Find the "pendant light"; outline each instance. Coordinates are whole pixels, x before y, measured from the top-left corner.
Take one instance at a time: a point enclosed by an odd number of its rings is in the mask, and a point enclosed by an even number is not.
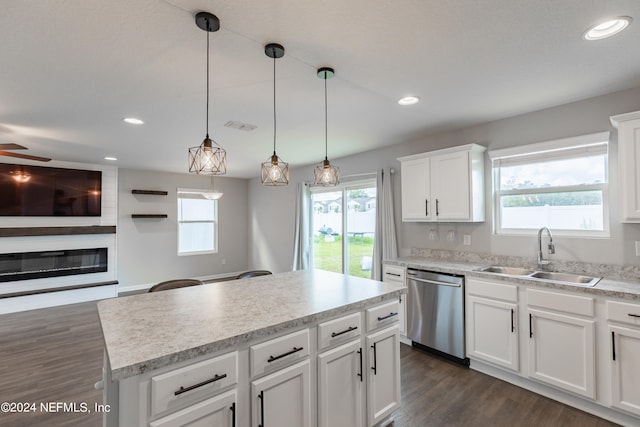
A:
[[[226,151],[213,140],[209,137],[209,33],[217,31],[220,27],[220,20],[214,15],[207,12],[198,12],[195,17],[196,25],[201,29],[207,32],[206,81],[206,135],[204,140],[199,146],[189,148],[189,172],[198,174],[209,175],[219,175],[226,174]]]
[[[327,133],[328,135],[327,126],[327,79],[334,77],[334,72],[333,68],[324,67],[317,69],[317,76],[324,80],[325,108],[325,159],[319,164],[314,167],[314,185],[329,186],[335,186],[339,184],[339,174],[340,172],[338,167],[330,164],[327,155]]]
[[[211,181],[210,186],[207,192],[203,193],[203,196],[207,199],[212,200],[216,200],[220,199],[223,195],[223,193],[215,188],[214,183],[214,176],[212,173],[211,177]]]
[[[289,181],[289,165],[276,155],[276,59],[284,56],[284,48],[281,44],[271,43],[265,46],[265,54],[269,57],[273,59],[273,119],[274,123],[273,138],[273,153],[266,161],[261,164],[261,184],[267,186],[279,186],[288,185]]]

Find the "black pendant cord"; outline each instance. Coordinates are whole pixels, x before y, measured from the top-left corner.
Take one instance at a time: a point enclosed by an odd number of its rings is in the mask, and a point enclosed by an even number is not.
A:
[[[328,160],[328,155],[327,142],[328,136],[327,113],[328,109],[327,108],[327,73],[325,70],[324,75],[324,79],[325,111],[325,160]]]
[[[207,46],[206,69],[206,138],[209,138],[208,128],[209,124],[209,38],[211,32],[207,31]],[[209,23],[207,19],[207,28],[209,27]]]
[[[277,125],[276,118],[276,59],[275,48],[272,48],[273,54],[273,106],[274,128],[274,139],[273,143],[274,147],[274,151],[273,154],[276,155],[276,123]]]

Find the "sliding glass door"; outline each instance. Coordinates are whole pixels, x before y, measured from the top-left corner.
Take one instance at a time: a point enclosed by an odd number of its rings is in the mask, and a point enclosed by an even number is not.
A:
[[[363,181],[356,183],[347,184],[329,189],[321,188],[312,188],[311,207],[313,240],[312,249],[312,267],[319,269],[347,274],[355,276],[370,278],[375,234],[376,210],[376,186],[375,181]]]

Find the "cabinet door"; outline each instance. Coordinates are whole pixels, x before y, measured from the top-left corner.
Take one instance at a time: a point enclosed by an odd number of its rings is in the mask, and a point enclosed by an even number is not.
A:
[[[612,406],[619,408],[640,416],[640,369],[638,369],[638,362],[640,359],[640,330],[611,326],[610,325],[609,330],[612,342],[611,357],[612,389]]]
[[[621,119],[618,125],[618,162],[620,181],[620,196],[622,207],[622,222],[640,222],[640,173],[638,173],[640,166],[640,112],[617,116]]]
[[[437,220],[471,220],[470,203],[471,192],[470,183],[470,176],[469,153],[465,151],[440,155],[432,157],[431,162],[431,194],[435,207],[434,213]]]
[[[233,390],[226,393],[190,406],[184,409],[150,423],[149,427],[180,427],[184,426],[195,427],[232,427],[236,425],[235,421],[236,411],[236,391]]]
[[[529,377],[595,400],[595,374],[594,321],[563,315],[556,314],[540,310],[528,309],[529,323],[529,338],[528,342],[529,354]]]
[[[367,411],[368,425],[372,426],[381,421],[399,407],[401,399],[400,378],[400,366],[399,329],[396,325],[366,337],[366,342],[368,350],[367,355],[368,376],[367,393]]]
[[[318,356],[318,418],[320,427],[352,427],[363,426],[363,406],[362,408],[364,386],[362,374],[363,364],[360,339],[323,353]]]
[[[431,179],[429,158],[422,158],[402,162],[401,167],[401,171],[402,217],[403,221],[427,221],[432,219],[435,212],[435,206],[432,206],[430,198]]]
[[[383,264],[383,275],[382,282],[396,283],[406,287],[405,276],[406,271],[404,267]],[[406,336],[407,332],[406,333],[407,325],[406,314],[407,298],[408,294],[404,294],[399,296],[400,303],[398,313],[398,319],[400,330],[400,336]]]
[[[517,308],[515,304],[489,299],[467,296],[467,348],[469,357],[479,359],[517,372],[519,368],[518,339],[517,324],[518,315]]]
[[[252,381],[251,385],[252,403],[252,426],[300,426],[304,427],[311,426],[310,387],[310,361],[306,360],[260,379]]]

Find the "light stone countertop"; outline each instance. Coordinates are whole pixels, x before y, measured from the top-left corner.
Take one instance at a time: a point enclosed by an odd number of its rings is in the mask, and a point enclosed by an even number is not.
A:
[[[566,290],[581,293],[592,294],[621,299],[640,301],[640,281],[629,279],[622,279],[604,276],[594,287],[588,287],[569,285],[516,276],[510,276],[494,273],[475,271],[491,264],[486,262],[480,263],[476,261],[467,262],[462,260],[448,261],[438,258],[433,259],[414,256],[403,257],[393,260],[384,260],[385,264],[421,269],[427,269],[438,272],[476,277],[509,282],[530,286]]]
[[[98,302],[98,311],[113,379],[118,380],[208,354],[212,354],[255,339],[263,339],[288,329],[306,325],[394,298],[407,292],[403,286],[318,270],[291,272],[144,294],[105,300]]]

